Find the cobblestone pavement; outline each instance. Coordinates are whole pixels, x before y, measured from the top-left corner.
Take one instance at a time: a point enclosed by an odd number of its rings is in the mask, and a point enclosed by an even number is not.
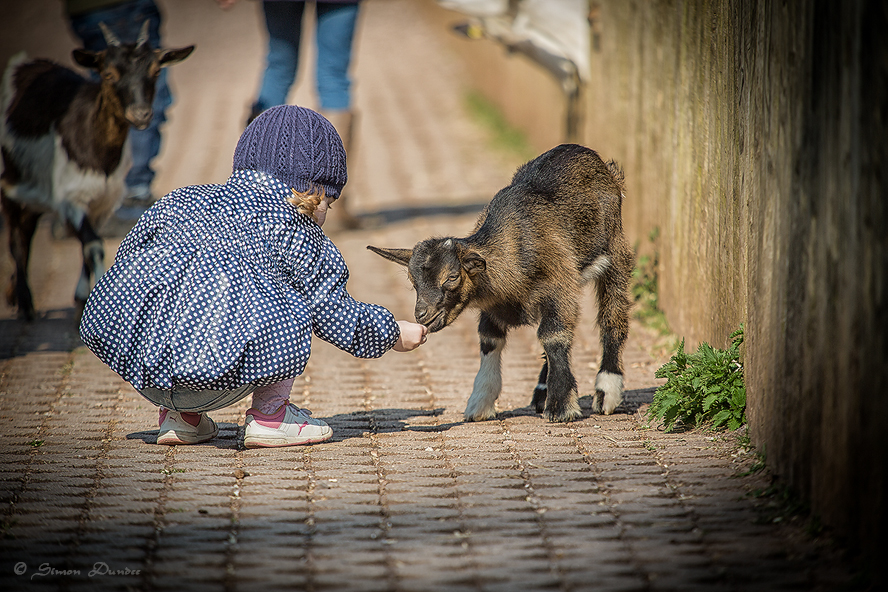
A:
[[[245,450],[242,445],[245,402],[212,414],[222,428],[216,440],[197,446],[157,447],[156,410],[79,343],[72,301],[80,250],[72,238],[53,239],[48,219],[39,230],[32,269],[39,319],[27,325],[0,304],[0,519],[0,587],[4,590],[472,590],[843,590],[849,576],[830,550],[805,536],[798,526],[775,523],[753,489],[768,486],[763,473],[741,476],[754,457],[738,448],[738,434],[668,433],[646,427],[642,413],[655,387],[654,371],[663,361],[652,334],[634,324],[625,355],[627,400],[613,416],[591,415],[589,399],[600,353],[591,296],[573,349],[585,418],[569,424],[550,424],[527,408],[539,369],[540,351],[531,328],[513,332],[504,359],[504,387],[496,420],[466,424],[461,417],[479,361],[474,316],[468,313],[417,351],[362,362],[318,341],[305,375],[296,381],[291,398],[331,424],[336,435],[328,443],[289,449]],[[447,50],[442,15],[423,1],[371,0],[365,4],[356,70],[360,149],[351,159],[353,208],[378,225],[354,232],[331,231],[353,272],[348,288],[355,297],[387,306],[400,318],[410,318],[414,297],[402,269],[366,251],[365,245],[408,246],[426,236],[469,232],[478,205],[506,183],[517,162],[488,150],[483,133],[462,112],[459,67]],[[164,192],[184,183],[224,181],[262,55],[256,6],[245,2],[225,14],[211,2],[165,2],[169,44],[198,42],[196,56],[173,71],[179,103],[171,116],[158,184]],[[224,74],[206,67],[211,56],[227,64]],[[108,231],[109,260],[121,233]],[[5,258],[0,271],[5,282],[11,267]],[[301,102],[311,104],[311,93],[301,88]]]

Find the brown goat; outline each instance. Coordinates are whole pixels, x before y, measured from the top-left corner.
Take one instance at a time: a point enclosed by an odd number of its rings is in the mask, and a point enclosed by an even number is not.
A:
[[[621,402],[623,388],[622,349],[628,334],[628,316],[631,304],[627,289],[635,257],[622,232],[621,209],[624,188],[622,170],[612,161],[605,164],[596,152],[579,145],[567,144],[556,147],[518,168],[510,185],[499,191],[480,216],[473,233],[465,238],[433,238],[420,242],[412,249],[367,248],[388,259],[405,266],[417,294],[415,318],[435,333],[453,322],[466,307],[478,308],[481,363],[465,413],[466,420],[485,420],[495,417],[495,402],[501,390],[501,356],[510,327],[538,323],[538,337],[546,355],[532,402],[533,407],[552,421],[569,421],[581,418],[576,381],[571,370],[571,347],[578,320],[583,286],[592,280],[596,281],[603,358],[596,382],[595,411],[610,415]]]
[[[130,125],[143,129],[150,123],[156,82],[160,69],[180,62],[190,55],[195,46],[173,49],[155,49],[150,46],[146,20],[135,43],[123,43],[101,23],[108,48],[98,52],[76,49],[72,55],[78,64],[96,71],[101,77],[100,83],[88,80],[71,70],[47,60],[28,61],[22,52],[11,60],[4,75],[0,121],[0,141],[3,169],[0,178],[0,203],[9,226],[9,247],[15,262],[15,273],[7,294],[7,301],[18,306],[20,316],[30,320],[34,315],[33,300],[27,277],[32,241],[40,215],[54,211],[76,234],[82,245],[83,263],[74,298],[81,305],[87,301],[93,278],[98,279],[104,271],[104,246],[96,230],[114,210],[123,196],[125,176],[131,163],[127,141]]]

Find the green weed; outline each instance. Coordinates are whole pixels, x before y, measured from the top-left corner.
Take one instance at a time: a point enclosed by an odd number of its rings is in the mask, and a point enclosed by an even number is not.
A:
[[[659,308],[658,291],[659,254],[657,243],[659,236],[659,226],[651,230],[648,237],[653,246],[653,254],[640,256],[632,273],[631,286],[631,291],[635,304],[633,315],[645,325],[655,330],[662,336],[669,335],[670,331],[664,312]],[[638,252],[638,243],[634,249]]]
[[[526,161],[535,157],[537,153],[530,145],[524,132],[510,124],[505,118],[497,106],[476,90],[467,94],[465,100],[466,108],[471,117],[487,130],[491,137],[491,143],[493,147],[515,155]]]
[[[746,393],[740,356],[740,347],[743,342],[743,324],[730,335],[731,345],[725,350],[714,348],[703,342],[694,354],[685,353],[683,338],[671,359],[655,373],[656,378],[666,378],[667,382],[657,389],[647,413],[649,418],[660,419],[668,431],[674,429],[677,424],[686,427],[696,427],[709,422],[713,429],[725,427],[732,431],[745,423]]]

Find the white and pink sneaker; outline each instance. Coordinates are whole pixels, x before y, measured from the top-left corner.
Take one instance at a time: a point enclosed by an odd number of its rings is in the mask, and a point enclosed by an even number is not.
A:
[[[333,431],[325,422],[311,417],[311,412],[290,403],[283,406],[273,415],[263,414],[253,407],[246,412],[244,444],[246,448],[273,447],[280,447],[316,443],[328,440],[332,437]]]
[[[162,408],[159,413],[159,424],[160,428],[158,433],[157,444],[164,445],[196,444],[210,440],[218,434],[218,427],[214,421],[205,414],[189,413],[181,413]]]

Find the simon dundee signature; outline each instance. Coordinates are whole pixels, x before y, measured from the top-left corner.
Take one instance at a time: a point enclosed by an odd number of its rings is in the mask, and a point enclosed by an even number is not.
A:
[[[141,569],[131,569],[127,567],[119,568],[112,568],[107,563],[99,561],[93,564],[91,568],[85,574],[88,578],[110,576],[140,576]],[[30,575],[30,579],[41,577],[54,576],[79,576],[83,575],[83,570],[70,568],[62,569],[54,567],[48,563],[42,563],[36,569],[31,571]],[[17,562],[14,567],[13,570],[16,575],[22,576],[28,574],[28,567],[26,563],[22,562]]]

